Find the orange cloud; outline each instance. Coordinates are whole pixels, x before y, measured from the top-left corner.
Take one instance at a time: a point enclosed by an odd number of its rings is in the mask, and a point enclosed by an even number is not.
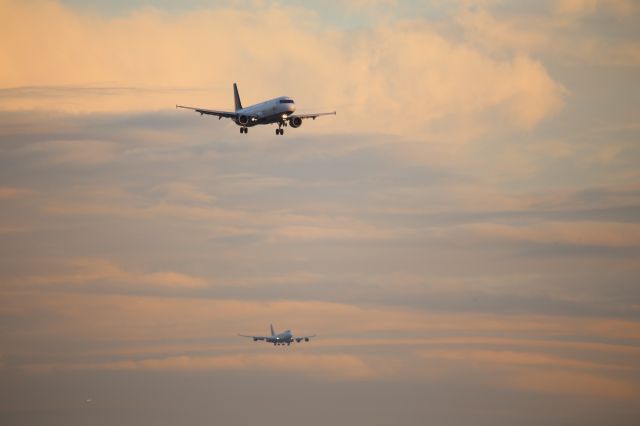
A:
[[[329,355],[316,355],[297,353],[275,354],[241,355],[209,356],[178,356],[163,358],[154,358],[138,360],[130,360],[93,364],[33,364],[24,366],[25,371],[42,372],[60,369],[133,370],[140,371],[196,371],[237,370],[259,372],[300,375],[323,379],[364,379],[372,377],[374,373],[361,359],[355,356],[343,354]]]
[[[453,337],[407,338],[360,338],[356,339],[346,338],[327,338],[314,343],[319,346],[328,347],[389,346],[403,346],[449,348],[453,347],[484,348],[490,347],[497,348],[511,348],[511,351],[504,349],[502,350],[511,353],[516,348],[532,348],[537,351],[543,351],[548,352],[560,350],[567,350],[582,354],[604,354],[607,360],[615,356],[627,359],[634,359],[640,356],[640,347],[609,343],[597,343],[585,341],[573,341],[546,339],[536,339],[528,337],[516,338],[485,336],[474,336],[466,335]],[[462,351],[442,352],[433,350],[416,352],[422,356],[436,358],[448,353],[451,358],[455,357],[460,358],[467,353]],[[623,361],[619,364],[584,363],[584,367],[623,369],[633,368]],[[571,363],[571,360],[550,356],[547,360],[549,364],[558,361]],[[518,354],[528,354],[519,349]],[[547,356],[541,352],[539,356]],[[498,351],[489,351],[490,354]],[[465,349],[472,351],[476,349]]]
[[[604,37],[593,31],[583,18],[599,13],[613,15],[618,19],[618,23],[632,26],[637,19],[638,5],[631,0],[558,0],[548,5],[549,9],[546,14],[525,15],[509,14],[498,17],[493,15],[488,7],[463,8],[456,16],[456,20],[463,29],[468,40],[488,52],[527,52],[554,56],[563,62],[574,61],[584,64],[637,66],[640,62],[638,54],[639,44],[632,38],[618,38]]]
[[[472,363],[477,362],[504,365],[515,365],[536,366],[589,369],[601,369],[628,370],[634,367],[624,365],[601,363],[563,358],[547,354],[541,353],[506,351],[468,349],[466,350],[429,350],[420,352],[421,355],[428,358],[437,358],[468,362]]]
[[[637,383],[631,383],[625,380],[611,378],[594,374],[581,372],[561,371],[541,371],[537,370],[520,373],[506,379],[507,384],[520,389],[557,394],[589,395],[603,397],[626,398],[637,398],[640,394],[640,389]]]
[[[487,380],[491,385],[555,394],[589,395],[619,398],[628,398],[637,397],[640,393],[640,387],[637,381],[630,379],[620,379],[609,373],[619,371],[632,371],[637,369],[637,364],[629,365],[571,359],[540,353],[468,349],[464,350],[445,350],[421,351],[420,355],[431,360],[442,360],[445,364],[439,363],[442,367],[453,371],[463,367],[474,374],[482,372],[491,374]]]
[[[557,0],[555,9],[556,13],[563,15],[574,16],[586,16],[601,11],[612,13],[616,16],[622,18],[628,17],[638,10],[638,5],[634,4],[633,0]]]
[[[109,294],[45,293],[12,291],[6,294],[0,307],[11,312],[18,305],[23,315],[36,312],[58,318],[49,324],[43,324],[31,331],[32,335],[54,335],[60,338],[79,336],[90,339],[96,336],[118,340],[192,338],[235,336],[237,332],[256,333],[268,326],[265,321],[284,326],[295,324],[297,333],[315,332],[322,338],[341,337],[355,334],[364,337],[363,333],[401,333],[405,336],[418,336],[431,332],[464,333],[499,333],[525,335],[531,338],[570,336],[588,341],[599,337],[640,340],[640,322],[619,319],[525,315],[476,314],[472,313],[440,314],[404,308],[377,306],[363,306],[315,301],[245,301],[237,300],[130,296]]]
[[[0,200],[5,200],[19,198],[27,196],[33,194],[32,190],[27,188],[23,188],[4,186],[0,186]]]
[[[206,280],[180,273],[169,271],[146,273],[126,271],[112,262],[101,259],[82,258],[68,261],[64,272],[45,275],[39,275],[16,278],[16,282],[21,284],[42,285],[70,284],[75,285],[83,285],[98,281],[105,281],[119,283],[146,285],[153,287],[176,288],[200,288],[208,286]]]
[[[56,199],[46,204],[44,208],[48,214],[76,216],[106,216],[136,218],[150,218],[165,217],[198,222],[206,222],[208,232],[218,237],[244,235],[261,235],[269,242],[278,244],[283,241],[300,240],[382,240],[414,235],[407,229],[387,229],[347,216],[340,216],[316,213],[312,214],[293,214],[285,210],[266,210],[254,211],[249,209],[229,208],[219,206],[207,195],[190,186],[169,184],[155,190],[168,192],[163,200],[145,204],[132,195],[120,192],[112,193],[90,188],[81,189],[73,198],[81,198],[83,202],[66,202]]]
[[[463,225],[451,231],[480,239],[529,242],[548,244],[563,244],[583,246],[628,247],[640,247],[640,225],[633,223],[581,222],[556,222],[519,226],[485,223]]]
[[[315,15],[303,8],[266,6],[258,12],[230,8],[202,9],[174,16],[152,9],[143,9],[122,18],[108,19],[85,15],[52,1],[29,2],[3,2],[0,18],[0,40],[12,40],[0,50],[1,87],[8,88],[0,101],[0,110],[32,109],[37,108],[80,112],[150,110],[165,109],[179,102],[221,108],[231,105],[230,83],[239,81],[247,103],[287,92],[306,108],[336,108],[340,114],[322,129],[378,131],[410,135],[417,131],[427,131],[433,122],[452,119],[451,131],[458,129],[460,123],[491,125],[482,117],[488,112],[499,114],[517,128],[530,128],[562,107],[563,89],[548,74],[540,63],[523,54],[510,58],[499,59],[485,54],[469,45],[448,39],[425,22],[409,21],[378,25],[366,31],[356,32],[323,27]],[[278,46],[278,55],[274,59],[272,46]]]
[[[164,199],[181,202],[195,202],[208,203],[214,201],[215,197],[199,189],[192,184],[184,182],[171,182],[154,187],[154,191],[164,195]]]
[[[388,377],[422,380],[426,377],[456,375],[463,366],[492,386],[523,387],[530,370],[551,369],[567,375],[560,387],[561,392],[571,393],[579,387],[569,380],[569,374],[575,375],[577,384],[582,380],[601,381],[606,385],[602,393],[617,396],[631,395],[636,387],[634,380],[622,381],[615,377],[622,372],[637,369],[635,346],[592,343],[601,340],[640,341],[640,322],[597,318],[530,315],[443,314],[380,306],[362,306],[314,301],[254,301],[85,294],[17,291],[3,294],[0,311],[4,317],[48,317],[49,321],[3,331],[2,340],[8,343],[8,353],[25,369],[36,372],[73,368],[156,371],[213,371],[222,370],[268,372],[272,371],[341,379],[383,378]],[[262,352],[266,347],[239,340],[235,333],[261,333],[270,321],[282,326],[295,326],[298,333],[314,332],[319,335],[312,343],[283,354]],[[19,361],[30,350],[24,339],[33,341],[53,339],[57,342],[80,341],[61,353],[66,361],[39,364]],[[365,346],[379,347],[405,345],[402,351],[376,351],[375,357]],[[529,390],[554,392],[552,384],[533,382]],[[95,346],[95,342],[113,342],[105,348]],[[600,394],[598,390],[578,391],[574,393]],[[305,350],[324,351],[324,354],[308,354]],[[224,352],[220,354],[200,355],[212,351]],[[428,338],[434,335],[460,336]],[[91,357],[100,361],[87,362]],[[124,356],[137,358],[122,360]],[[370,338],[382,335],[387,338]]]
[[[87,140],[75,140],[63,141],[58,140],[43,142],[33,145],[28,148],[29,153],[38,155],[42,157],[44,161],[55,164],[76,165],[84,165],[89,166],[110,162],[115,156],[115,149],[112,143],[103,141]]]
[[[32,197],[36,192],[29,188],[8,186],[0,186],[0,202],[3,206],[13,206],[17,203]],[[34,228],[34,224],[26,222],[23,217],[13,217],[9,214],[5,214],[0,219],[0,235],[5,234],[12,234],[32,231]]]

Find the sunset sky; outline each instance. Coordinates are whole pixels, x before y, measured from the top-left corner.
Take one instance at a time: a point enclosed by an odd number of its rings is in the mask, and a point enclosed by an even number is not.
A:
[[[632,0],[282,1],[172,1],[0,0],[0,424],[5,425],[413,425],[639,425],[640,415],[640,2]],[[257,126],[242,136],[234,123],[174,108],[176,104],[232,110],[232,82],[237,82],[244,105],[284,95],[294,98],[299,112],[338,111],[276,136],[273,126]],[[236,336],[267,333],[269,324],[301,334],[318,334],[312,342],[277,348]]]

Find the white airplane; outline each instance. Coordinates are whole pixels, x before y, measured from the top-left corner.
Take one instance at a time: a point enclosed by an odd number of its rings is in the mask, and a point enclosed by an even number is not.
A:
[[[311,338],[315,337],[315,334],[310,336],[293,336],[291,330],[287,330],[281,333],[277,334],[275,333],[273,325],[270,326],[271,332],[271,336],[259,336],[245,335],[239,334],[239,336],[244,337],[252,338],[254,342],[256,341],[263,340],[274,345],[290,345],[293,341],[298,343],[302,341],[308,342]]]
[[[236,83],[233,84],[234,89],[235,111],[230,111],[214,110],[177,105],[176,108],[182,108],[194,110],[202,115],[206,114],[216,116],[220,119],[223,118],[231,118],[240,128],[240,133],[248,134],[248,127],[265,124],[278,124],[278,128],[275,134],[284,135],[284,128],[288,124],[293,128],[297,128],[301,126],[303,119],[311,118],[315,120],[318,116],[329,115],[336,115],[336,111],[322,113],[300,114],[293,114],[296,108],[294,102],[291,98],[284,96],[273,99],[243,108],[238,91]]]

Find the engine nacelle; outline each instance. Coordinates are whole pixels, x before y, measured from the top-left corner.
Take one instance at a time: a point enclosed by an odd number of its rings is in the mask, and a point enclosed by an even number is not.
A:
[[[299,117],[294,116],[289,119],[289,123],[292,128],[296,128],[300,127],[302,123],[302,119]]]
[[[247,125],[249,121],[249,117],[245,115],[239,115],[237,118],[238,123],[244,126],[245,125]]]
[[[305,338],[305,340],[304,338],[305,342],[309,342],[309,338]]]

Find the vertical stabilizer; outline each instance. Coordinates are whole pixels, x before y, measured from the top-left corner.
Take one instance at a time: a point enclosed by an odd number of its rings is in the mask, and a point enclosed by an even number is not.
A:
[[[273,325],[271,323],[270,327],[271,331],[271,335],[274,336],[275,336],[275,333]]]
[[[241,102],[236,83],[233,84],[234,92],[235,110],[237,111],[243,108]]]

